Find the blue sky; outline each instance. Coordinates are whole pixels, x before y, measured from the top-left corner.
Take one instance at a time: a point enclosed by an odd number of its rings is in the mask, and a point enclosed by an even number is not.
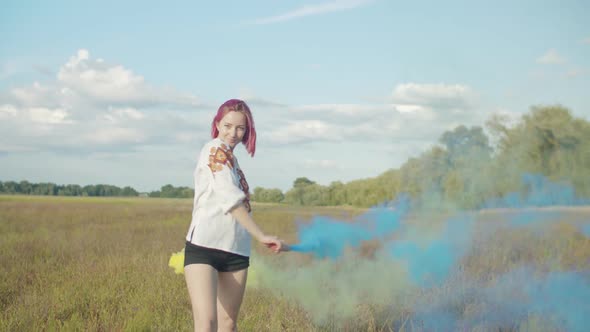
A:
[[[494,112],[515,118],[534,105],[559,103],[571,109],[575,116],[590,120],[590,25],[587,19],[590,7],[587,1],[442,1],[266,1],[239,2],[178,1],[174,2],[102,1],[89,4],[75,1],[5,1],[0,16],[0,180],[87,184],[106,183],[149,191],[168,183],[178,186],[192,186],[192,172],[201,145],[209,138],[209,124],[218,105],[230,98],[246,99],[254,114],[259,136],[256,158],[250,158],[240,146],[236,152],[251,187],[289,189],[295,178],[303,175],[321,184],[376,176],[431,147],[443,132],[459,124],[482,125]]]

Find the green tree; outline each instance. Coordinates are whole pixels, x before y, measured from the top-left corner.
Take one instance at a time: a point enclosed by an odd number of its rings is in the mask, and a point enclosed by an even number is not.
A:
[[[450,205],[465,208],[472,208],[481,204],[485,199],[487,194],[486,189],[489,185],[488,179],[484,174],[490,167],[491,157],[493,149],[490,145],[489,139],[483,131],[482,127],[474,126],[470,128],[460,125],[451,131],[447,131],[441,135],[439,142],[444,145],[447,152],[448,165],[444,173],[441,178],[441,184],[442,194],[440,198],[440,203],[446,206]]]
[[[252,197],[252,201],[261,202],[278,203],[284,201],[284,196],[281,190],[275,188],[271,189],[267,189],[260,187],[255,187]]]
[[[293,184],[293,188],[285,193],[285,201],[291,204],[300,205],[305,205],[304,198],[306,187],[311,186],[316,183],[305,177],[299,177],[295,179]],[[306,200],[312,199],[311,197],[307,197]]]
[[[120,194],[122,195],[120,196],[138,196],[139,194],[136,190],[131,187],[127,186],[123,188]]]
[[[525,172],[543,174],[555,180],[561,180],[565,179],[571,181],[579,193],[590,194],[590,133],[590,123],[584,119],[576,118],[571,114],[570,110],[560,105],[535,106],[514,125],[510,126],[505,119],[497,116],[490,119],[486,124],[497,140],[498,150],[494,165],[496,173],[493,175],[500,180],[496,185],[496,191],[501,192],[513,191],[518,189],[520,175]]]

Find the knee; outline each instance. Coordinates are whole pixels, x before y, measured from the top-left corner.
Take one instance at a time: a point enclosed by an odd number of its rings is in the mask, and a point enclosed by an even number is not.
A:
[[[222,316],[224,317],[218,317],[218,331],[229,332],[237,331],[237,326],[236,322],[233,318],[226,316]]]
[[[195,331],[197,331],[216,332],[218,328],[217,322],[216,319],[212,318],[207,318],[203,319],[196,319],[195,322],[194,327]]]

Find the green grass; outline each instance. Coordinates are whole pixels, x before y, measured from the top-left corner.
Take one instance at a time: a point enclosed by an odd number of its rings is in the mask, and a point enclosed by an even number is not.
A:
[[[169,255],[183,247],[185,233],[190,221],[192,203],[191,199],[114,198],[22,196],[0,196],[0,263],[3,267],[0,271],[0,331],[67,330],[163,330],[188,330],[192,325],[190,304],[183,277],[174,274],[168,266]],[[283,316],[287,311],[302,312],[286,300],[266,295],[264,291],[250,290],[246,296],[240,323],[247,330],[274,329],[281,325],[292,326],[294,330],[310,321],[302,314],[300,320]],[[309,216],[312,212],[286,206],[264,204],[257,207],[254,216],[267,232],[294,239],[295,214]],[[341,212],[336,209],[322,208],[322,212]],[[275,307],[284,308],[285,312],[275,311]],[[266,254],[259,248],[255,248],[260,255]]]
[[[0,331],[38,331],[42,330],[93,331],[189,331],[192,327],[190,304],[183,276],[174,274],[168,266],[169,256],[183,247],[185,233],[190,222],[192,199],[56,197],[30,196],[0,196]],[[379,268],[380,261],[372,255],[379,247],[379,243],[367,243],[354,257],[352,265],[313,260],[310,256],[293,253],[272,255],[256,244],[251,261],[256,274],[247,290],[240,314],[239,327],[244,331],[390,331],[394,325],[396,331],[420,330],[411,319],[410,304],[416,295],[404,296],[403,271],[393,271],[391,275],[378,278],[369,271]],[[502,230],[492,239],[483,238],[461,262],[463,268],[470,276],[485,277],[500,274],[519,264],[546,265],[555,270],[590,269],[590,240],[567,221],[553,224],[549,235],[540,235],[525,231],[517,232]],[[325,207],[312,208],[270,204],[254,204],[254,218],[266,232],[277,235],[291,242],[296,240],[296,222],[305,222],[315,214],[329,215],[347,220],[361,213],[364,209]],[[360,265],[368,274],[351,274],[349,279],[331,283],[331,276],[338,271],[350,271]],[[532,330],[545,326],[541,317],[533,317],[517,324],[515,329]],[[588,220],[589,212],[572,210],[563,217],[572,220]],[[367,281],[375,288],[365,288],[362,295],[345,289]],[[481,222],[494,222],[494,216],[486,215]],[[464,315],[469,309],[466,304],[459,309]],[[379,294],[379,289],[387,289],[390,293]],[[395,291],[399,298],[388,298]],[[321,308],[329,303],[333,307]],[[437,296],[433,293],[421,296]]]

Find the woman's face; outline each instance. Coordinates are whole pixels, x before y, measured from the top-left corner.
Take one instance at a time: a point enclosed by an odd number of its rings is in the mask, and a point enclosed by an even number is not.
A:
[[[230,111],[216,124],[219,133],[218,137],[220,138],[233,149],[239,142],[241,142],[246,132],[247,127],[245,115],[243,113],[234,111]]]

